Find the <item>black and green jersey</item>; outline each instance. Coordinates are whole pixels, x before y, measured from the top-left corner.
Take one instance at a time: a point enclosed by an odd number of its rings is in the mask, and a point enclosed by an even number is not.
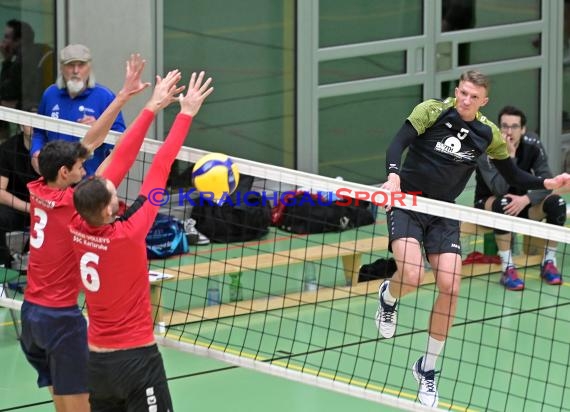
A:
[[[455,98],[449,98],[444,101],[436,100],[428,100],[416,106],[407,119],[419,135],[411,143],[400,173],[401,189],[406,192],[419,191],[424,196],[435,199],[453,202],[464,189],[477,164],[477,159],[486,152],[493,159],[508,159],[507,148],[496,125],[478,112],[475,120],[469,122],[463,121],[455,108]]]

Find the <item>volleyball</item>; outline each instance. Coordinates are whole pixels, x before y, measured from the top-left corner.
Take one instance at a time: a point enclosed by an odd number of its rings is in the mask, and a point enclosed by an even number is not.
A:
[[[237,166],[227,155],[220,153],[211,153],[202,157],[194,166],[192,173],[192,177],[193,183],[197,190],[202,193],[212,193],[215,200],[220,200],[224,194],[228,195],[234,192],[239,182],[239,171]]]

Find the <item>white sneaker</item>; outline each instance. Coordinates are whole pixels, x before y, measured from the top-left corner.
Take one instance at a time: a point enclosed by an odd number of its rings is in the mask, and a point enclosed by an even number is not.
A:
[[[397,302],[392,306],[385,303],[382,295],[389,285],[389,281],[385,281],[380,287],[379,292],[379,305],[375,317],[376,326],[381,334],[384,338],[392,338],[394,335],[396,330],[397,316]]]
[[[183,222],[189,245],[206,245],[210,243],[210,240],[204,235],[197,230],[195,226],[196,222],[193,218],[188,218]]]
[[[4,298],[7,297],[4,290],[4,287],[1,283],[0,286],[0,298]]]
[[[423,355],[412,367],[413,375],[419,385],[418,398],[421,404],[430,407],[437,407],[439,398],[437,388],[435,381],[435,376],[436,372],[434,370],[428,371],[424,371],[420,368],[423,361]]]

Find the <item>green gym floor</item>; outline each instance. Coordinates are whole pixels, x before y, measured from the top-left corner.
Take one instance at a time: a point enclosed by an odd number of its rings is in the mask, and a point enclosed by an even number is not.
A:
[[[456,321],[444,353],[443,371],[439,378],[440,408],[462,410],[483,410],[479,405],[491,397],[492,410],[501,411],[541,410],[546,411],[570,410],[570,380],[568,369],[570,350],[570,329],[567,322],[560,328],[552,320],[567,310],[570,300],[570,286],[542,286],[534,269],[530,268],[526,273],[527,289],[524,293],[507,293],[497,284],[497,274],[467,279],[463,282],[461,302]],[[176,410],[247,411],[325,411],[329,412],[394,410],[383,405],[280,378],[169,348],[162,348],[168,378]],[[289,358],[288,365],[323,365],[331,374],[357,353],[362,360],[351,366],[360,370],[355,376],[389,374],[393,386],[386,385],[386,393],[397,394],[399,386],[403,385],[401,396],[414,400],[416,384],[408,368],[421,353],[425,340],[425,331],[412,328],[413,324],[422,325],[427,323],[427,309],[431,304],[434,288],[427,286],[420,288],[417,299],[411,296],[401,305],[398,336],[389,341],[379,339],[372,319],[375,309],[375,295],[350,301],[351,312],[358,312],[354,305],[366,305],[367,318],[360,323],[353,319],[352,324],[362,328],[360,342],[354,346],[355,333],[348,338],[337,336],[339,345],[328,354],[316,353]],[[47,391],[38,389],[35,384],[35,373],[26,362],[20,349],[8,311],[0,309],[0,364],[3,372],[0,387],[0,411],[40,412],[54,410]],[[228,347],[244,348],[244,340],[256,338],[241,328],[240,322],[255,324],[255,315],[252,320],[239,319],[185,328],[185,335],[192,336],[198,326],[206,336],[210,326],[219,340],[233,325]],[[345,318],[322,319],[330,312],[325,307],[309,305],[298,314],[302,318],[315,318],[311,321],[320,325],[330,324],[330,331],[343,331]],[[290,352],[300,352],[291,348],[287,329],[298,337],[308,332],[281,325],[280,337]],[[486,296],[486,302],[476,299],[467,299],[467,296]],[[491,393],[484,388],[490,381],[496,389]],[[275,327],[287,315],[274,317]],[[416,305],[419,310],[406,307],[405,303]],[[453,359],[462,359],[461,365]]]
[[[498,273],[464,278],[455,323],[437,367],[442,372],[438,377],[440,408],[458,411],[551,411],[570,410],[570,318],[567,314],[570,303],[570,282],[559,287],[543,284],[538,277],[538,266],[523,270],[527,286],[524,292],[507,292],[498,284]],[[427,320],[434,296],[434,285],[426,285],[401,301],[397,334],[391,341],[379,338],[373,319],[377,306],[377,289],[370,288],[368,295],[243,316],[170,327],[168,338],[224,350],[262,361],[280,356],[274,364],[345,382],[350,379],[355,388],[366,387],[412,401],[416,399],[417,385],[409,369],[425,349]],[[384,405],[278,377],[167,347],[161,347],[175,409],[179,411],[204,410],[214,411],[259,412],[270,409],[274,412],[307,411],[346,412],[391,411],[396,409]],[[42,412],[54,410],[47,390],[35,387],[36,376],[21,352],[9,311],[0,307],[0,411]],[[264,242],[253,253],[265,250],[301,247],[303,239]],[[196,250],[198,255],[206,255],[216,249],[215,259],[226,259],[238,251],[217,245]],[[287,290],[290,285],[266,284],[260,276],[255,283],[255,289],[272,288]],[[301,282],[299,268],[289,268],[287,275]],[[565,253],[559,253],[559,266],[569,271]],[[326,235],[337,240],[346,240],[355,235],[345,232],[340,238],[338,234]],[[343,282],[342,270],[338,270],[329,282]],[[371,230],[385,231],[385,224],[379,221]],[[248,273],[242,273],[246,291],[254,286],[248,284]],[[203,296],[204,283],[191,292]],[[165,293],[166,306],[171,298]],[[191,262],[200,262],[194,255]]]

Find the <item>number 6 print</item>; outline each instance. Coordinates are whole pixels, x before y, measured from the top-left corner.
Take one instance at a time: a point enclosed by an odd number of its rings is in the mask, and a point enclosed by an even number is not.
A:
[[[92,292],[97,292],[100,287],[100,279],[96,267],[92,266],[88,266],[89,263],[94,263],[94,265],[97,265],[99,261],[99,257],[96,253],[88,252],[81,257],[80,264],[80,269],[82,282],[86,289]]]

